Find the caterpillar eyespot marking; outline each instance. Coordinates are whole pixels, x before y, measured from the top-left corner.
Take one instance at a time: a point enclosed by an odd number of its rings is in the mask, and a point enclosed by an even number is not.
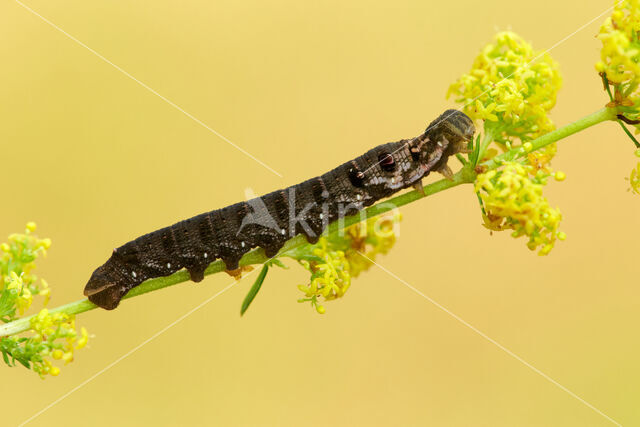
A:
[[[382,153],[378,156],[378,160],[380,165],[383,170],[388,172],[392,172],[396,169],[396,164],[392,154],[388,153],[384,152],[386,153]]]
[[[447,162],[449,157],[465,149],[475,132],[472,120],[463,113],[455,110],[447,110],[429,125],[423,133],[414,138],[379,145],[360,156],[335,168],[324,174],[285,189],[275,191],[253,199],[208,212],[141,236],[113,250],[110,258],[94,271],[84,289],[84,294],[95,304],[106,309],[115,309],[126,292],[148,279],[170,275],[185,268],[193,281],[202,281],[207,265],[218,259],[222,260],[228,270],[237,270],[241,257],[254,247],[262,248],[268,257],[275,256],[288,238],[302,233],[310,243],[315,243],[328,224],[362,209],[403,189],[413,187],[433,171],[448,171]]]
[[[356,168],[357,167],[353,167],[351,168],[350,168],[348,173],[349,179],[352,185],[356,187],[360,187],[363,185],[365,178],[365,174],[361,171]]]

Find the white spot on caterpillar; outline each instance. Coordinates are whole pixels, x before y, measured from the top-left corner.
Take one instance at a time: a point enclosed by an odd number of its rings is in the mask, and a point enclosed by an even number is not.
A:
[[[441,147],[443,146],[440,140],[439,142],[438,140],[437,144],[440,148]]]
[[[245,243],[243,240],[241,243],[241,247],[244,248],[245,247]]]
[[[132,275],[135,279],[137,276],[136,272],[134,271],[133,270]]]
[[[393,177],[392,176],[391,181],[392,184],[395,183],[395,177]]]
[[[205,259],[206,257],[207,259],[208,255],[205,251],[204,256]]]
[[[356,197],[357,200],[361,200],[362,198],[361,194],[357,194]]]
[[[170,269],[171,268],[171,264],[169,263],[167,263],[167,268]]]
[[[285,235],[285,231],[283,228],[281,231],[282,236],[283,235]]]
[[[321,219],[322,220],[324,216],[323,215],[321,212],[319,215],[320,220]]]

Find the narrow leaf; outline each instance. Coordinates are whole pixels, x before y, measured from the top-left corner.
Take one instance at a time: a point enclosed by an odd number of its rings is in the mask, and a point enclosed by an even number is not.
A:
[[[475,142],[474,149],[472,156],[471,165],[476,166],[477,165],[479,161],[479,155],[481,142],[480,135],[479,133],[478,135]]]
[[[460,154],[458,153],[455,155],[457,159],[461,162],[463,166],[467,164],[467,163],[466,159]]]
[[[284,269],[288,269],[290,267],[288,267],[278,259],[276,258],[275,258],[270,261],[269,262],[270,265],[275,265],[279,267]]]
[[[269,267],[269,263],[265,263],[256,280],[249,291],[244,300],[241,307],[241,315],[243,315],[246,311],[259,291],[266,276]]]
[[[311,262],[321,262],[324,260],[323,259],[315,255],[309,254],[300,254],[296,256],[295,259],[300,260],[305,260]]]
[[[640,143],[627,128],[621,120],[618,120],[618,122],[626,134],[633,142],[637,148],[640,148]]]

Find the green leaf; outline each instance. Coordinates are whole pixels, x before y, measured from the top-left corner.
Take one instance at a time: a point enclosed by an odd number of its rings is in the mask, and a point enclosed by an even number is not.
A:
[[[268,262],[270,266],[271,265],[275,265],[279,267],[284,269],[288,269],[290,267],[288,267],[278,259],[276,257]]]
[[[5,289],[0,290],[0,321],[7,323],[15,319],[16,309],[16,302],[18,295],[17,289]]]
[[[640,143],[627,128],[621,120],[619,120],[617,121],[622,128],[623,130],[629,138],[630,138],[637,148],[640,148]]]
[[[476,192],[476,195],[482,212],[484,216],[487,216],[483,201],[479,192]]]
[[[305,260],[311,262],[321,262],[324,260],[323,259],[315,255],[309,254],[298,254],[300,255],[296,255],[295,259],[300,260]]]
[[[480,133],[478,133],[474,146],[474,151],[471,153],[470,158],[470,163],[474,166],[478,165],[479,159],[480,150],[481,142]]]
[[[269,263],[265,263],[256,280],[249,291],[244,300],[241,307],[241,315],[243,315],[246,311],[261,288],[262,284],[266,277],[269,267]]]

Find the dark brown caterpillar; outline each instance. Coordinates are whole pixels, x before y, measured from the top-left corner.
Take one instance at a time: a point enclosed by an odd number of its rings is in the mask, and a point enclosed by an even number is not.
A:
[[[236,269],[242,256],[254,247],[262,247],[267,257],[275,256],[286,241],[298,234],[304,234],[309,242],[315,243],[328,224],[342,217],[351,215],[379,200],[411,186],[421,189],[421,180],[434,170],[448,177],[452,174],[446,163],[450,155],[466,151],[467,143],[475,133],[473,122],[464,113],[454,110],[447,110],[418,137],[380,145],[324,174],[283,190],[275,191],[264,196],[199,215],[137,238],[114,250],[107,262],[95,270],[83,292],[96,305],[109,310],[116,308],[124,294],[147,279],[169,275],[183,268],[187,269],[194,282],[202,281],[207,266],[217,259],[222,259],[228,270]]]

